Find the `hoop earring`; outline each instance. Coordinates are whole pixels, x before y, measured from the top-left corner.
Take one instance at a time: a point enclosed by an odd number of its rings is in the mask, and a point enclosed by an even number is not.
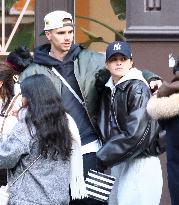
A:
[[[15,82],[16,84],[18,82],[19,76],[18,75],[14,75],[13,78],[13,79]]]

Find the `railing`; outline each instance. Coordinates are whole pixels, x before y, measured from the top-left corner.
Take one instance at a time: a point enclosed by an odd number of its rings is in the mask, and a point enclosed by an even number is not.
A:
[[[26,1],[22,10],[18,18],[10,35],[7,40],[7,41],[6,43],[5,28],[5,24],[6,26],[5,19],[5,0],[1,0],[2,4],[1,6],[2,10],[2,23],[1,21],[2,27],[2,43],[0,45],[0,55],[6,55],[8,54],[7,50],[15,34],[20,23],[21,22],[24,15],[31,0],[26,0]]]

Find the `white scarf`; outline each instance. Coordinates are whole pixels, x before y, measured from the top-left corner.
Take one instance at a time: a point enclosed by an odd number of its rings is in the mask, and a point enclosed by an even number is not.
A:
[[[82,198],[87,197],[87,193],[86,186],[84,179],[83,172],[83,161],[81,145],[81,141],[78,129],[76,124],[72,117],[68,114],[67,113],[67,117],[69,122],[69,128],[71,132],[72,136],[74,140],[73,141],[72,148],[72,152],[70,160],[70,181],[71,195],[72,199],[78,199]]]

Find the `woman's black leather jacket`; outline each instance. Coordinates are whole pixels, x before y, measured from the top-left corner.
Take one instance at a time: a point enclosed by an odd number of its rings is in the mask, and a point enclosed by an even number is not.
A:
[[[130,158],[151,156],[155,156],[165,151],[165,144],[164,147],[160,147],[159,142],[159,131],[160,129],[158,123],[149,116],[146,110],[146,106],[148,101],[151,96],[150,90],[145,83],[140,80],[129,80],[117,85],[113,95],[110,88],[106,87],[101,97],[101,104],[100,111],[98,117],[98,124],[103,137],[104,137],[104,145],[97,153],[97,157],[101,164],[105,166],[113,166],[125,160]]]

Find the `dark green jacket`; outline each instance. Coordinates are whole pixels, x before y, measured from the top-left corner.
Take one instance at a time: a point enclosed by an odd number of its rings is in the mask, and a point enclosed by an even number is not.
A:
[[[105,64],[105,57],[103,54],[95,52],[90,51],[86,49],[83,49],[80,53],[78,57],[74,62],[74,70],[75,76],[78,82],[79,86],[86,103],[87,110],[91,120],[93,121],[95,115],[97,103],[97,93],[95,87],[95,75],[98,71],[100,69],[104,68]],[[20,82],[27,77],[36,74],[44,74],[50,78],[51,79],[60,95],[61,95],[62,83],[62,81],[52,72],[50,68],[38,64],[32,63],[32,64],[22,72],[19,78]]]

